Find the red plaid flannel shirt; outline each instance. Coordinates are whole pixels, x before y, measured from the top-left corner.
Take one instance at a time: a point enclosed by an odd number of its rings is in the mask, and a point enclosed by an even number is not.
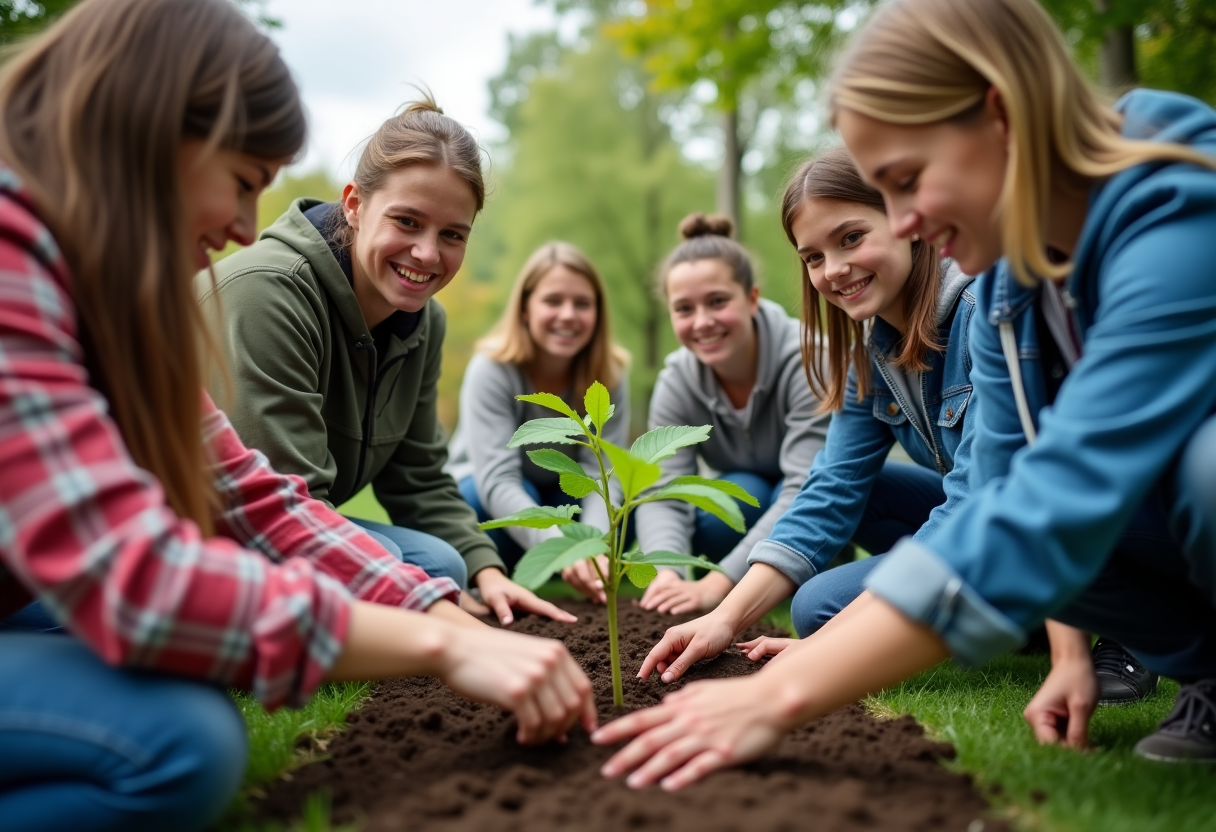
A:
[[[202,437],[212,450],[214,482],[226,508],[217,523],[217,537],[203,538],[196,525],[174,514],[156,480],[133,463],[102,396],[88,384],[65,263],[47,228],[37,219],[12,171],[0,169],[0,617],[35,597],[74,634],[111,664],[155,669],[250,690],[268,707],[302,704],[338,658],[345,640],[352,598],[411,609],[424,609],[440,598],[457,601],[459,589],[451,579],[430,579],[418,568],[400,563],[363,531],[311,497],[302,478],[275,474],[263,455],[244,446],[224,415],[207,398]]]

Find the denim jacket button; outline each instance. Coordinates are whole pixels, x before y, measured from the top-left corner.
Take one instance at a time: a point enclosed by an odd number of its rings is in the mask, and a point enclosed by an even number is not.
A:
[[[946,411],[946,418],[949,419],[953,418],[953,409],[949,407],[948,407]]]
[[[894,416],[899,413],[899,408],[897,404],[892,402],[887,405],[886,410],[889,415]]]

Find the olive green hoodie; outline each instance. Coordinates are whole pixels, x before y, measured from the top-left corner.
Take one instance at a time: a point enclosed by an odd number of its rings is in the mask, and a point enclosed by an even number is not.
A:
[[[314,497],[337,506],[370,484],[393,524],[432,534],[454,546],[465,559],[470,577],[486,566],[504,567],[491,540],[476,528],[476,518],[443,468],[447,460],[446,437],[437,415],[437,387],[447,317],[437,301],[428,301],[411,333],[400,326],[383,340],[387,353],[380,356],[347,277],[324,237],[303,213],[321,202],[300,198],[249,247],[215,264],[216,286],[205,271],[196,278],[196,291],[231,368],[233,395],[229,398],[218,374],[212,373],[210,389],[246,444],[263,452],[277,471],[302,476]]]

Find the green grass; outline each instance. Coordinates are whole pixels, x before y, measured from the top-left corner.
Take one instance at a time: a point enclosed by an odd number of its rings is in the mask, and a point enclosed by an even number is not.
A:
[[[1142,703],[1124,707],[1099,707],[1091,723],[1090,738],[1096,749],[1087,753],[1037,744],[1020,714],[1048,670],[1049,660],[1041,656],[1006,656],[976,670],[965,670],[949,661],[867,701],[870,711],[887,717],[910,712],[936,738],[954,744],[959,758],[950,767],[972,774],[996,805],[998,813],[1016,821],[1019,829],[1064,832],[1198,832],[1216,827],[1216,769],[1199,765],[1164,765],[1143,760],[1133,755],[1133,746],[1171,709],[1178,685],[1164,680],[1157,694]]]
[[[304,807],[302,819],[285,830],[279,823],[255,823],[249,819],[251,799],[261,795],[263,788],[273,780],[295,768],[323,757],[329,742],[345,723],[348,714],[359,707],[370,694],[371,686],[366,683],[323,684],[303,709],[296,710],[283,708],[271,714],[247,693],[233,692],[233,699],[246,723],[249,742],[249,755],[243,786],[238,796],[216,828],[230,832],[341,832],[349,828],[331,826],[328,798],[324,795],[312,795]]]

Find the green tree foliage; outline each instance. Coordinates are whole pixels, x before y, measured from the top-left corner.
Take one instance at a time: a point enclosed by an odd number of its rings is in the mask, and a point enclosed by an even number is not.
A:
[[[1113,34],[1124,33],[1134,46],[1134,75],[1139,84],[1149,87],[1179,91],[1216,104],[1216,4],[1209,0],[1041,0],[1074,45],[1079,58],[1095,77],[1099,77],[1099,55],[1103,45]],[[1115,86],[1112,78],[1101,78],[1106,85]]]

